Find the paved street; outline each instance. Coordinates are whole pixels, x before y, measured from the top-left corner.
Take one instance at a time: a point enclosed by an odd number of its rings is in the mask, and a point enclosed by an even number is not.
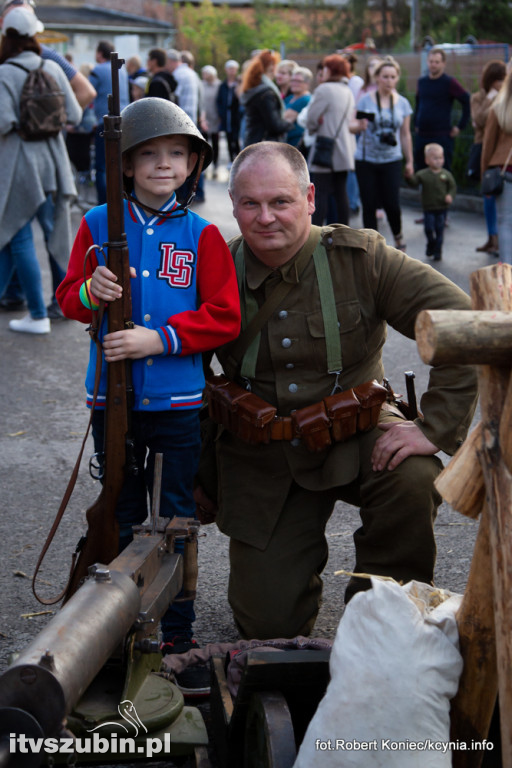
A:
[[[47,621],[47,614],[30,618],[22,616],[44,610],[31,594],[29,578],[69,478],[87,422],[83,385],[89,341],[82,325],[69,321],[53,322],[51,335],[40,337],[9,332],[8,321],[16,314],[0,313],[0,384],[3,397],[2,418],[0,424],[0,482],[1,494],[0,539],[1,543],[0,576],[3,591],[0,600],[0,671],[4,669],[10,652],[23,648]],[[227,539],[213,526],[208,526],[200,543],[200,572],[198,592],[196,636],[200,642],[236,640],[237,635],[226,600],[228,566]],[[315,633],[332,639],[343,609],[344,578],[333,575],[336,570],[353,568],[352,533],[358,525],[357,511],[340,503],[327,526],[331,555],[325,571],[325,598]],[[475,252],[475,247],[487,240],[483,215],[453,210],[446,233],[444,259],[435,267],[466,290],[470,272],[495,262],[493,258]],[[439,586],[462,592],[466,580],[477,524],[442,506],[436,527],[439,555],[436,581]],[[71,552],[83,528],[84,511],[99,494],[98,485],[88,476],[85,459],[77,488],[43,570],[41,590],[54,595],[65,583]],[[385,354],[387,375],[396,391],[403,391],[403,371],[412,369],[416,372],[418,399],[426,386],[428,370],[419,359],[415,344],[391,332]],[[196,206],[197,212],[216,223],[226,238],[237,233],[226,188],[226,173],[222,168],[217,179],[206,182],[206,203]],[[425,241],[422,227],[414,223],[420,210],[408,204],[403,210],[403,230],[409,256],[423,260]],[[38,232],[38,251],[45,276],[46,298],[50,298],[47,258]],[[386,222],[382,224],[383,235],[391,236]],[[75,212],[74,223],[78,225],[79,215]],[[350,223],[361,226],[359,218]]]

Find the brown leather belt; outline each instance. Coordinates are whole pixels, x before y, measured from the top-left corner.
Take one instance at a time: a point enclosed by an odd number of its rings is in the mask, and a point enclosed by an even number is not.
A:
[[[281,417],[277,415],[276,408],[223,376],[215,376],[207,379],[205,390],[211,418],[225,427],[238,438],[250,444],[264,444],[273,441],[291,441],[298,438],[309,451],[322,451],[335,442],[342,442],[351,438],[358,432],[364,432],[374,428],[377,424],[381,407],[387,395],[387,390],[375,381],[366,382],[354,388],[331,395],[318,402],[293,411],[291,416]]]
[[[275,416],[271,424],[271,440],[282,441],[290,441],[299,436],[291,417],[283,417]]]

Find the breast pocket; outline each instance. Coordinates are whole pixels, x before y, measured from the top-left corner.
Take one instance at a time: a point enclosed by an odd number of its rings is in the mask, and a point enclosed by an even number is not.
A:
[[[336,303],[336,308],[340,338],[343,370],[346,370],[365,358],[367,353],[366,335],[359,302],[354,301]],[[323,367],[327,365],[325,330],[322,312],[320,310],[307,315],[307,323],[310,335],[313,341],[313,346],[316,363]]]

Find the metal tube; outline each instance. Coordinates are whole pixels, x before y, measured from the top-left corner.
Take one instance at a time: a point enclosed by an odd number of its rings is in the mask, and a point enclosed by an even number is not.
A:
[[[99,565],[93,578],[89,578],[0,678],[0,707],[16,707],[31,714],[40,725],[45,735],[52,735],[58,732],[64,716],[68,714],[134,623],[140,608],[140,596],[137,585],[126,575]]]

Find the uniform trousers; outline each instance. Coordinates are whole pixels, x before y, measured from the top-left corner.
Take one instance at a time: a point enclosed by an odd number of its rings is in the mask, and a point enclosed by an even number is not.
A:
[[[262,550],[232,538],[230,544],[230,573],[228,597],[239,631],[243,637],[263,639],[309,635],[313,627],[321,604],[322,586],[321,574],[328,560],[328,547],[325,535],[325,528],[337,499],[360,506],[361,526],[354,533],[356,556],[354,571],[391,577],[406,582],[413,579],[428,583],[432,581],[436,554],[433,525],[441,499],[433,484],[443,465],[436,456],[410,456],[394,470],[372,471],[371,456],[374,442],[383,433],[376,429],[357,438],[360,455],[360,474],[356,480],[347,485],[319,491],[310,491],[293,482],[268,545]],[[367,578],[351,578],[345,593],[346,602],[356,593],[371,586]]]

